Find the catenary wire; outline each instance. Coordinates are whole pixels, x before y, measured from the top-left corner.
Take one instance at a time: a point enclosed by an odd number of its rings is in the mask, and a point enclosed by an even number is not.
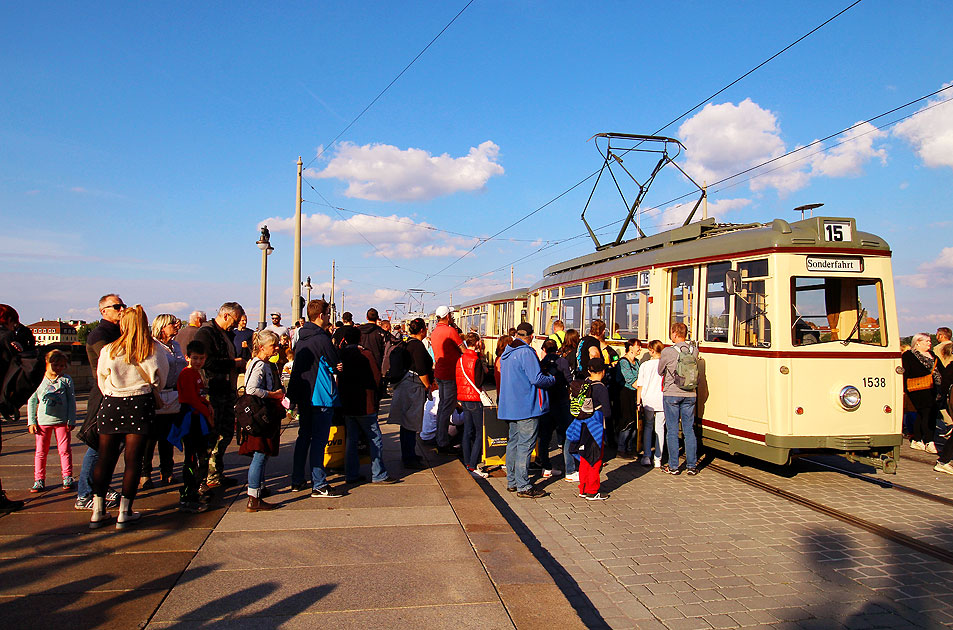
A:
[[[854,129],[862,125],[884,117],[917,103],[930,98],[953,88],[951,84],[894,108],[803,146],[722,179],[708,186],[710,188],[718,185],[750,172]],[[821,149],[802,158],[804,159],[862,137],[874,131],[893,125],[953,100],[949,98],[928,106],[869,131],[853,136],[831,146]],[[473,276],[448,290],[452,290],[472,280],[489,275],[549,248],[547,246],[491,271]],[[646,212],[656,210],[694,194],[694,190],[649,208]],[[738,183],[743,183],[790,165],[787,163],[776,168],[752,176]],[[587,231],[576,235],[555,241],[552,245],[556,245],[586,236]],[[601,230],[621,223],[625,219],[619,219],[600,226],[595,230]],[[680,221],[673,223],[652,224],[647,227],[664,227],[682,223]],[[724,190],[737,184],[718,189]]]
[[[441,30],[388,84],[384,89],[380,91],[368,105],[352,120],[345,127],[331,142],[321,148],[321,150],[309,162],[305,169],[320,158],[326,150],[340,139],[404,74],[468,8],[475,0],[470,0]]]
[[[652,135],[659,133],[693,111],[706,102],[722,93],[816,32],[861,2],[863,0],[855,0],[854,2],[810,31],[749,70],[711,95],[701,101],[655,131]],[[596,170],[542,206],[534,210],[496,233],[494,237],[508,230],[534,215],[558,199],[599,173],[600,170]],[[434,274],[429,275],[423,280],[425,281],[440,274],[459,262],[483,243],[477,243],[468,251]]]

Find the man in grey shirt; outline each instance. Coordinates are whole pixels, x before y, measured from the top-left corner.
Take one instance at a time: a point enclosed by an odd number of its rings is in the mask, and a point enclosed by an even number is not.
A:
[[[687,352],[697,359],[698,353],[697,344],[686,341],[687,327],[684,323],[678,322],[670,326],[670,338],[673,345],[663,349],[659,359],[658,372],[663,378],[663,404],[666,428],[666,442],[669,447],[669,463],[662,466],[662,471],[676,476],[680,473],[679,464],[678,434],[680,421],[685,444],[687,475],[697,475],[697,444],[694,428],[696,405],[696,393],[693,387],[684,390],[676,384],[676,370],[680,353]]]

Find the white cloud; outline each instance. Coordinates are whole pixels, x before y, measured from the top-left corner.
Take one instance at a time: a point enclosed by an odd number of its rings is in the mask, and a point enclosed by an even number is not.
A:
[[[499,147],[491,141],[485,141],[477,147],[472,147],[466,156],[454,158],[447,154],[435,156],[422,149],[410,148],[403,150],[391,145],[371,144],[360,146],[345,142],[339,146],[335,155],[323,170],[308,169],[308,175],[319,178],[337,178],[349,183],[344,194],[349,197],[378,201],[423,201],[462,191],[474,191],[482,189],[490,177],[504,174],[504,168],[498,163]]]
[[[736,105],[731,103],[709,104],[679,127],[678,134],[686,146],[686,157],[683,167],[699,184],[715,182],[786,154],[788,150],[781,136],[781,130],[775,113],[761,107],[749,98]],[[886,151],[882,148],[874,148],[874,142],[887,136],[867,122],[839,137],[830,150],[819,152],[821,145],[815,145],[799,153],[784,157],[760,169],[753,171],[749,186],[752,191],[774,189],[783,195],[805,187],[815,176],[838,177],[860,175],[864,164],[875,157],[886,161]]]
[[[410,259],[411,258],[462,255],[475,243],[474,239],[452,236],[432,230],[430,225],[424,222],[418,223],[409,218],[393,215],[386,217],[366,215],[355,215],[345,220],[336,219],[324,214],[316,213],[302,217],[302,231],[303,239],[313,244],[329,246],[366,245],[368,240],[375,245],[381,253],[390,258]],[[281,232],[294,233],[294,218],[271,217],[260,222],[259,227],[266,224],[271,232]],[[366,255],[378,253],[372,249]]]
[[[398,298],[403,296],[407,293],[404,291],[393,289],[378,289],[373,292],[373,299],[377,300],[390,301],[396,300]]]
[[[953,107],[946,105],[934,106],[947,99],[939,96],[930,100],[912,117],[895,126],[893,134],[902,138],[911,144],[926,166],[931,167],[953,166]],[[948,83],[942,87],[947,87],[952,84]]]
[[[177,301],[173,302],[167,302],[154,305],[148,308],[147,312],[151,314],[168,313],[174,314],[183,312],[189,308],[189,303],[182,301]]]
[[[460,296],[469,298],[486,296],[509,289],[509,280],[504,281],[490,277],[483,277],[469,280],[459,289],[455,292]],[[462,302],[458,298],[457,303]]]
[[[920,264],[917,269],[917,273],[913,274],[895,276],[898,283],[905,284],[918,289],[924,289],[945,286],[953,286],[953,247],[947,247],[942,249],[938,256],[933,260]]]
[[[668,207],[660,212],[657,227],[669,227],[683,223],[693,208],[696,201],[693,200],[689,202]],[[722,221],[728,213],[740,210],[751,204],[751,199],[736,198],[734,199],[723,199],[708,203],[708,216]],[[692,220],[699,220],[702,216],[702,208],[700,205]],[[645,214],[651,217],[651,212]]]
[[[825,152],[816,154],[811,157],[811,176],[818,175],[831,177],[856,176],[862,174],[862,167],[868,161],[876,157],[880,159],[882,163],[886,162],[886,151],[882,148],[876,149],[873,145],[875,141],[886,137],[887,133],[878,129],[869,123],[864,122],[839,137],[835,146]]]

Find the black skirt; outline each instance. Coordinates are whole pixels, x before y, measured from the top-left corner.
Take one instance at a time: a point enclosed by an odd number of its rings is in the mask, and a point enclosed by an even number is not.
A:
[[[99,432],[103,434],[134,434],[149,435],[155,416],[155,399],[153,393],[149,393],[128,397],[118,397],[104,396],[98,416],[99,426]]]

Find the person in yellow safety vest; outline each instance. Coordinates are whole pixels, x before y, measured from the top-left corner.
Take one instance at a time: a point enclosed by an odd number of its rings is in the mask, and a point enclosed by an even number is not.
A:
[[[552,334],[550,334],[548,338],[554,340],[559,348],[565,343],[565,326],[563,320],[555,320],[552,325]]]

